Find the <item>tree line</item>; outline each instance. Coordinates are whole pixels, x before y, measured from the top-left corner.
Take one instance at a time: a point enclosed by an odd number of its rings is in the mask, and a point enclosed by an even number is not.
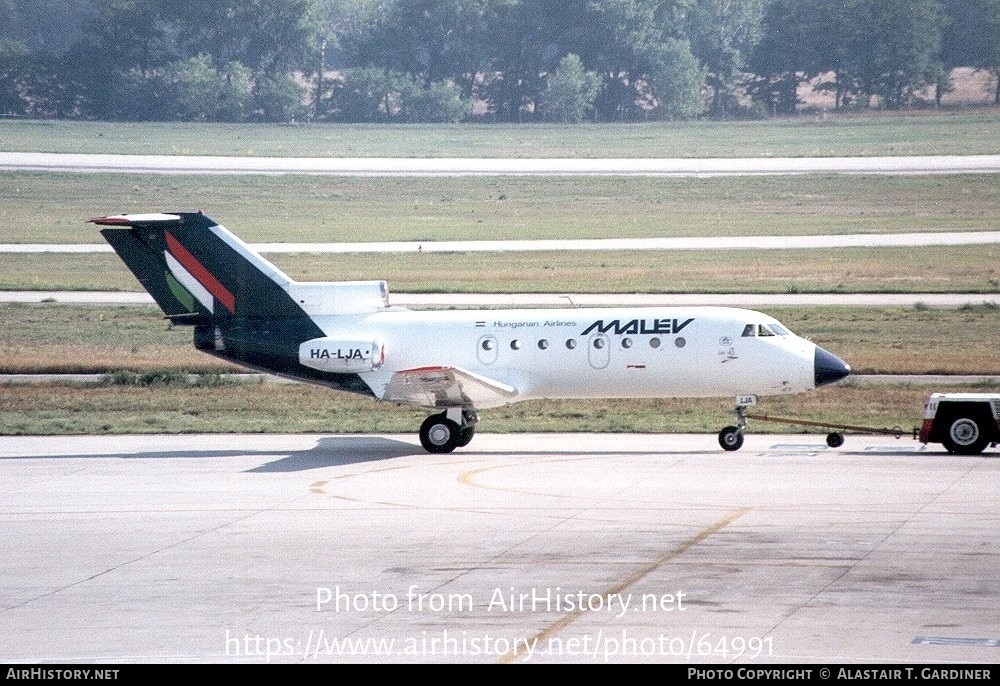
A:
[[[959,65],[990,71],[997,80],[994,102],[1000,103],[1000,0],[477,0],[105,0],[0,0],[0,111],[1,115],[112,120],[263,121],[294,120],[447,122],[475,118],[503,121],[621,121],[774,115],[796,112],[799,86],[807,81],[832,94],[836,108],[905,108],[930,87],[937,100],[950,89],[949,73]]]

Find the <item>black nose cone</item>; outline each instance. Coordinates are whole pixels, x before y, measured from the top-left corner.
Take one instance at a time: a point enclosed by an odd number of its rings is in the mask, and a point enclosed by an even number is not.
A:
[[[817,387],[838,381],[848,376],[851,370],[849,365],[839,358],[821,347],[817,346],[815,352],[814,375],[815,373],[815,386]]]

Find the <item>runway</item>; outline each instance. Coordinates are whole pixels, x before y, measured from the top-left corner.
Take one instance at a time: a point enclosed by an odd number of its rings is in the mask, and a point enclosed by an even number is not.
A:
[[[820,436],[749,436],[740,453],[723,453],[711,435],[484,435],[447,457],[423,454],[414,436],[253,435],[0,438],[2,577],[0,652],[7,662],[637,662],[728,663],[732,668],[777,662],[872,662],[995,663],[1000,642],[997,532],[1000,527],[1000,455],[958,457],[902,439],[850,437],[844,449],[828,450]]]
[[[24,152],[0,152],[0,171],[84,172],[163,174],[313,174],[347,176],[467,176],[488,175],[511,176],[691,176],[778,175],[822,173],[873,174],[1000,173],[1000,155],[966,155],[862,157],[668,158],[315,158],[161,155],[79,154]]]

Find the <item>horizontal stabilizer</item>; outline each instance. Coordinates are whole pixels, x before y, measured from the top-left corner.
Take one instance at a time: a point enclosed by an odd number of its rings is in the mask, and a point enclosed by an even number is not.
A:
[[[103,226],[132,226],[162,222],[166,222],[181,223],[182,217],[177,214],[155,213],[147,213],[145,214],[117,215],[112,216],[96,217],[89,220],[92,223]]]
[[[471,409],[496,407],[513,402],[518,393],[516,388],[460,368],[447,366],[428,366],[395,372],[386,386],[383,400],[432,408],[461,407]]]

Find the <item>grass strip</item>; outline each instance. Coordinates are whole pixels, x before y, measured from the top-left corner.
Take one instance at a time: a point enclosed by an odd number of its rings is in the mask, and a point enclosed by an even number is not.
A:
[[[126,212],[202,210],[249,242],[330,242],[612,238],[823,234],[998,230],[1000,222],[995,203],[1000,187],[1000,174],[912,175],[804,175],[776,177],[673,178],[667,177],[561,177],[351,178],[287,175],[264,176],[234,175],[181,176],[18,172],[0,175],[4,211],[0,217],[0,243],[101,243],[97,230],[84,221],[93,216]]]
[[[891,293],[971,293],[994,294],[1000,292],[1000,245],[897,248],[850,248],[823,250],[742,250],[661,252],[633,251],[433,253],[270,254],[266,257],[298,281],[387,280],[393,292],[468,293]],[[0,254],[0,290],[141,291],[141,285],[114,254]]]
[[[413,433],[429,411],[399,407],[312,386],[241,383],[197,385],[168,375],[146,385],[128,383],[9,385],[0,383],[0,435],[118,434],[141,433],[301,433]],[[724,399],[666,399],[656,400],[530,401],[482,412],[479,430],[486,432],[638,432],[642,433],[713,432],[732,422],[731,401]],[[922,406],[929,392],[970,389],[908,385],[861,385],[848,383],[800,395],[762,399],[757,411],[772,415],[887,428],[900,427],[907,432],[920,422]],[[750,424],[753,432],[789,433],[797,429],[759,422]],[[996,392],[1000,384],[985,384],[976,390]]]
[[[699,121],[569,125],[535,124],[386,125],[382,124],[233,124],[159,122],[0,121],[0,138],[8,150],[48,152],[200,155],[360,157],[706,157],[841,156],[956,154],[996,154],[1000,149],[1000,116],[994,107],[978,110],[946,109],[936,112],[833,114],[752,121]]]

